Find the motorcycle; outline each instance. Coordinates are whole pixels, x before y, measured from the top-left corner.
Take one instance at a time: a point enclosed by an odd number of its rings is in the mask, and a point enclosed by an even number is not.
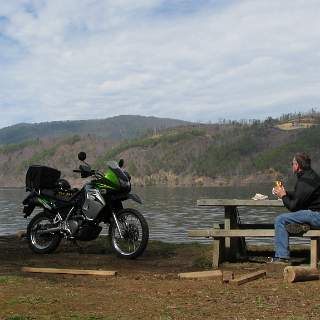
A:
[[[131,193],[131,176],[122,169],[124,162],[122,158],[119,162],[111,161],[107,163],[108,167],[106,172],[102,173],[97,170],[93,170],[89,164],[85,162],[86,152],[80,152],[77,157],[82,163],[77,170],[72,171],[81,174],[81,178],[94,178],[80,189],[72,189],[68,181],[60,178],[61,172],[51,167],[33,165],[29,167],[26,176],[26,189],[29,193],[23,202],[25,218],[29,217],[37,206],[44,209],[35,215],[27,225],[27,238],[30,249],[35,253],[44,254],[53,252],[59,245],[62,238],[74,241],[90,241],[96,239],[102,230],[101,223],[109,224],[109,237],[111,248],[120,257],[134,259],[143,253],[147,245],[149,237],[149,230],[147,222],[143,215],[137,210],[130,208],[124,208],[122,202],[129,199],[141,204],[142,202],[138,195]]]

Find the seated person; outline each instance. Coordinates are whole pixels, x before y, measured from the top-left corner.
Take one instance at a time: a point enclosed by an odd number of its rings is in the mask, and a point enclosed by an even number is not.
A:
[[[275,257],[270,261],[277,263],[288,262],[290,257],[289,250],[289,233],[293,232],[297,233],[305,231],[305,225],[320,228],[320,178],[317,174],[311,167],[311,158],[305,153],[297,153],[292,160],[292,171],[297,177],[297,181],[293,192],[289,192],[282,186],[278,186],[274,188],[274,194],[281,198],[285,207],[292,212],[282,214],[276,217],[275,222]]]

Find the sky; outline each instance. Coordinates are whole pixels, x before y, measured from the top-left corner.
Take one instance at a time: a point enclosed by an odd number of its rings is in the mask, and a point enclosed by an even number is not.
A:
[[[215,122],[225,119],[263,119],[293,112],[307,112],[312,108],[319,111],[320,87],[320,0],[314,0],[0,0],[0,128],[23,122],[31,123],[49,121],[107,118],[123,114],[129,114],[172,118],[198,122]]]

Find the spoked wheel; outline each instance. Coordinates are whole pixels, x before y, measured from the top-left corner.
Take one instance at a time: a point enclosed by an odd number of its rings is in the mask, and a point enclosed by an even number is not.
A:
[[[43,212],[41,212],[32,219],[28,225],[27,232],[27,237],[29,246],[33,252],[43,254],[50,253],[54,251],[58,246],[61,240],[60,234],[56,233],[44,233],[40,232],[52,227],[53,222],[53,218],[47,215]]]
[[[143,253],[147,245],[149,237],[149,230],[148,225],[145,219],[141,213],[136,210],[132,209],[123,209],[117,216],[117,217],[121,231],[121,236],[115,222],[112,223],[109,228],[109,235],[111,246],[118,256],[130,259],[134,259]]]

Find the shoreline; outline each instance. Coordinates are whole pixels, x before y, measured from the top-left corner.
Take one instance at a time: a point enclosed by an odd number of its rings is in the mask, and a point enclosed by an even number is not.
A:
[[[177,175],[169,171],[169,172],[160,170],[160,172],[140,177],[133,176],[131,182],[133,187],[143,187],[156,186],[177,187],[231,187],[248,186],[254,184],[274,184],[274,181],[278,179],[279,173],[272,170],[268,172],[259,172],[255,174],[236,176],[220,176],[214,177],[191,175]],[[4,189],[15,188],[19,189],[21,188],[25,188],[24,181],[17,179],[12,179],[3,179],[7,182],[2,181],[3,185],[1,187],[1,179],[0,182],[0,188]],[[72,187],[81,188],[85,182],[91,181],[88,179],[75,178],[68,176],[61,177],[68,180]]]
[[[171,246],[176,248],[180,246],[180,247],[191,246],[208,247],[208,249],[211,249],[211,243],[204,243],[203,240],[194,240],[186,242],[169,242],[162,240],[149,239],[149,243],[154,244],[154,243],[161,247],[162,246]],[[253,244],[248,243],[246,244],[248,252],[266,252],[274,250],[274,244],[266,244],[260,243]],[[10,240],[14,239],[24,241],[26,241],[26,233],[24,230],[20,230],[15,233],[0,235],[0,240]],[[290,244],[290,251],[295,252],[299,252],[309,250],[309,244],[302,243]],[[109,236],[102,234],[97,239],[97,241],[105,240]],[[89,242],[83,241],[79,241],[79,243],[87,243]],[[212,239],[207,241],[213,241]]]

